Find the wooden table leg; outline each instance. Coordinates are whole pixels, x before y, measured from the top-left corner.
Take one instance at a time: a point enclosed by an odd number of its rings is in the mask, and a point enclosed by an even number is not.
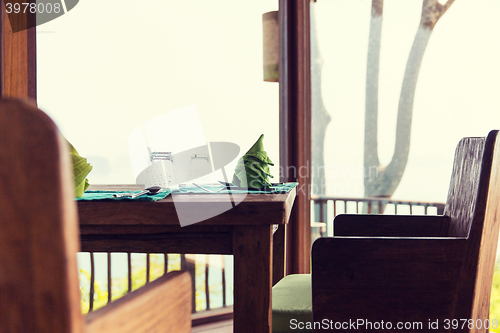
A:
[[[286,274],[286,229],[287,225],[279,225],[278,230],[274,233],[273,238],[273,286],[283,278]]]
[[[272,332],[272,298],[273,243],[272,226],[267,225],[254,225],[250,226],[235,226],[233,230],[234,279],[234,324],[233,332],[242,333],[250,332],[261,333]]]

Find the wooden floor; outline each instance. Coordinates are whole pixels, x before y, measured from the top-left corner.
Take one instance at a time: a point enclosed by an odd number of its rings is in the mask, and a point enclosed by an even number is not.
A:
[[[193,327],[191,332],[194,333],[232,333],[233,331],[233,320],[231,319],[229,320],[228,320],[207,324]]]

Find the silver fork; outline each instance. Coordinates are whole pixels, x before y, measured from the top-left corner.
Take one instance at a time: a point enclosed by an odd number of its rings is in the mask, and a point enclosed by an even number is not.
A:
[[[118,194],[114,194],[113,197],[121,198],[124,197],[134,198],[145,194],[149,192],[150,191],[146,189],[142,191],[137,193],[130,193]]]

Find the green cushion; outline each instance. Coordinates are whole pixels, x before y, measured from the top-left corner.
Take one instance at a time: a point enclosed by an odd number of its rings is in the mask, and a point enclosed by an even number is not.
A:
[[[297,327],[304,325],[308,322],[312,322],[312,299],[311,274],[293,274],[283,277],[272,289],[272,326],[273,332],[279,333],[288,332],[311,332],[311,330],[301,329]]]

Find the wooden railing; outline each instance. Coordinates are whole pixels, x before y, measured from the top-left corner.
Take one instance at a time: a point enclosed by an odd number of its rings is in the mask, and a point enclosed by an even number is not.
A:
[[[215,281],[211,281],[212,278],[210,272],[209,256],[205,254],[205,262],[197,264],[205,270],[201,275],[196,273],[196,264],[193,257],[180,254],[180,265],[177,269],[185,270],[190,272],[193,278],[193,297],[192,301],[193,307],[193,312],[200,312],[213,309],[211,303],[215,303],[211,299],[210,287],[214,284],[220,284],[222,289],[221,301],[217,302],[218,304],[222,303],[222,308],[226,308],[232,304],[232,293],[229,301],[228,297],[226,281],[225,255],[216,256],[220,258],[220,268],[221,274],[220,278]],[[151,266],[150,253],[146,254],[146,260],[142,263],[142,267],[137,267],[137,261],[134,268],[132,264],[132,253],[127,253],[127,284],[126,293],[133,291],[133,274],[134,269],[145,268],[145,284],[151,281]],[[89,256],[90,268],[90,278],[88,292],[88,308],[86,305],[83,310],[90,312],[96,308],[95,304],[96,292],[96,269],[95,257],[96,253],[90,252],[84,254]],[[107,257],[107,263],[106,268],[99,267],[107,270],[107,279],[106,283],[107,303],[109,303],[120,295],[113,294],[113,282],[111,269],[112,263],[112,253],[106,253]],[[204,302],[205,304],[204,308],[196,310],[196,281],[202,276],[204,279],[204,294],[205,298]],[[169,260],[167,254],[163,254],[163,272],[172,271],[168,267]],[[136,285],[134,289],[139,288]]]
[[[320,196],[313,196],[311,202],[312,208],[311,225],[314,230],[313,239],[322,236],[333,236],[333,218],[339,214],[346,213],[376,213],[384,211],[385,214],[404,214],[439,215],[443,214],[444,203],[397,200],[386,198],[347,198]],[[221,261],[220,265],[221,275],[217,281],[211,281],[211,268],[206,255],[204,263],[198,263],[198,267],[203,266],[204,274],[196,274],[196,264],[191,256],[180,255],[180,269],[189,271],[193,278],[193,313],[193,320],[202,323],[213,321],[215,317],[224,319],[232,316],[232,293],[227,293],[227,282],[232,275],[232,271],[226,271],[224,256],[220,255]],[[93,252],[88,254],[90,258],[90,278],[89,299],[88,310],[94,311],[95,280],[96,270]],[[114,296],[112,289],[113,281],[111,271],[112,254],[107,252],[107,302],[111,302]],[[210,292],[210,285],[222,285],[222,306],[212,307],[212,296]],[[204,279],[204,288],[198,288],[198,292],[204,293],[205,301],[205,307],[196,311],[196,287],[199,277]],[[133,279],[132,254],[127,252],[127,291],[131,292]],[[151,279],[150,254],[146,254],[145,269],[145,280],[147,284]],[[164,270],[168,271],[168,255],[164,254]]]
[[[93,252],[88,253],[90,260],[90,278],[89,297],[88,312],[94,311],[94,305],[95,285],[96,281],[95,280],[96,273],[95,256]],[[111,253],[107,253],[107,303],[111,303],[113,296],[112,286],[113,286],[111,269],[112,263],[112,257]],[[132,291],[132,254],[127,252],[127,293]],[[150,254],[146,254],[146,259],[145,263],[146,269],[145,279],[146,283],[150,282],[151,277]],[[164,272],[168,272],[168,255],[164,254]]]
[[[322,196],[312,196],[311,206],[311,223],[312,227],[318,229],[313,238],[320,236],[333,236],[333,218],[339,214],[357,214],[362,213],[375,214],[414,215],[442,215],[444,210],[445,204],[437,202],[411,201],[409,200],[397,200],[389,198],[349,198]]]

